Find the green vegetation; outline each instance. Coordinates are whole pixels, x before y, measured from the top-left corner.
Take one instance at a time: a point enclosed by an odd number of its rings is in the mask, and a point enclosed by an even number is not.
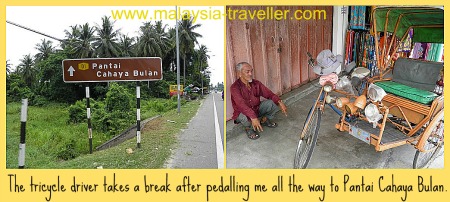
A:
[[[26,136],[26,167],[38,167],[45,166],[48,162],[59,161],[72,158],[79,155],[83,150],[86,154],[89,150],[87,135],[87,126],[84,124],[67,124],[68,113],[65,106],[60,104],[50,104],[45,107],[30,106],[28,110],[28,116]],[[20,136],[20,117],[21,103],[9,103],[6,107],[7,112],[6,116],[7,120],[7,158],[6,163],[8,168],[17,168],[18,151],[18,147]],[[106,140],[106,138],[94,131],[93,138],[94,145],[98,145]]]
[[[65,30],[66,35],[59,45],[62,49],[57,49],[53,42],[43,39],[40,43],[36,44],[36,48],[39,52],[35,55],[27,54],[14,66],[6,61],[7,83],[6,89],[8,102],[17,101],[24,97],[28,97],[30,105],[44,105],[49,101],[54,102],[73,103],[84,98],[84,84],[69,84],[63,82],[61,64],[64,59],[93,58],[142,57],[160,57],[162,61],[163,74],[164,80],[148,82],[141,82],[142,98],[154,97],[169,98],[169,86],[176,83],[176,36],[174,28],[170,28],[161,21],[153,22],[144,22],[137,32],[139,36],[131,37],[124,35],[114,27],[114,22],[108,17],[104,16],[98,25],[92,26],[87,23],[74,25]],[[183,66],[182,81],[184,85],[189,84],[200,87],[202,83],[209,84],[210,78],[208,59],[208,50],[206,46],[198,44],[197,38],[203,36],[195,31],[202,25],[193,23],[193,18],[186,17],[179,21],[180,43],[180,48],[184,51],[181,58]],[[107,83],[91,83],[91,97],[95,99],[105,99],[109,87]],[[135,82],[120,83],[131,92],[135,86]]]
[[[55,168],[95,168],[100,166],[105,169],[118,168],[162,168],[166,160],[170,155],[176,141],[176,137],[180,129],[187,127],[187,124],[195,114],[198,109],[200,101],[192,101],[194,102],[189,102],[180,109],[184,112],[178,115],[175,108],[172,110],[166,113],[161,117],[148,123],[147,124],[143,133],[142,132],[141,147],[142,148],[136,149],[136,139],[131,139],[115,147],[102,151],[96,152],[91,155],[85,155],[70,161],[62,162],[55,166]],[[130,148],[134,151],[130,154],[125,151]],[[53,167],[53,165],[48,166]]]
[[[154,168],[161,167],[175,140],[174,136],[195,113],[199,101],[183,102],[184,111],[179,115],[173,114],[178,102],[173,98],[169,99],[169,86],[176,83],[177,68],[183,68],[183,85],[190,84],[201,86],[202,82],[209,85],[208,50],[206,46],[198,44],[197,38],[202,37],[195,29],[202,25],[193,23],[193,18],[185,17],[179,23],[180,47],[183,51],[181,61],[184,67],[176,67],[175,28],[168,28],[162,21],[152,22],[144,22],[139,29],[137,37],[128,37],[114,27],[114,21],[105,16],[98,25],[92,26],[87,23],[73,25],[64,30],[66,35],[58,45],[44,39],[34,47],[39,51],[36,55],[26,54],[15,67],[6,60],[7,140],[7,167],[16,169],[20,126],[20,100],[28,97],[29,105],[27,128],[26,167],[33,168],[93,168],[97,165],[112,168]],[[165,118],[158,119],[159,123],[150,129],[151,133],[144,133],[142,138],[143,148],[129,155],[123,152],[124,147],[134,148],[132,140],[117,147],[89,155],[86,115],[85,84],[75,83],[64,83],[61,64],[64,59],[93,58],[116,58],[119,57],[158,57],[162,58],[163,80],[149,82],[89,83],[93,131],[93,147],[98,146],[133,125],[136,118],[135,90],[138,83],[141,87],[141,120],[160,114]],[[169,118],[170,122],[162,121]],[[197,50],[196,45],[200,46]]]
[[[161,168],[173,148],[176,141],[176,136],[181,128],[185,128],[186,125],[195,114],[198,109],[200,101],[191,101],[184,104],[181,109],[183,113],[177,114],[176,107],[162,113],[162,116],[146,124],[141,137],[141,148],[137,150],[135,137],[119,145],[103,151],[97,151],[92,154],[88,154],[89,150],[87,134],[87,127],[86,123],[71,123],[68,121],[69,113],[68,106],[59,104],[50,104],[44,107],[37,107],[33,106],[29,107],[27,127],[26,150],[26,157],[25,166],[28,168],[95,168],[100,166],[104,168]],[[18,158],[18,151],[20,124],[20,103],[8,103],[7,108],[7,158],[6,163],[7,168],[17,168]],[[93,140],[94,148],[110,138],[109,134],[93,129]],[[151,103],[159,103],[166,104],[156,100],[145,101],[147,107],[141,109],[143,112],[142,117],[147,118],[155,115],[156,113]],[[135,152],[130,154],[125,151],[130,148]],[[166,100],[166,103],[171,103],[174,101]]]
[[[101,100],[97,101],[93,99],[90,99],[92,119],[93,129],[106,134],[111,137],[118,134],[131,125],[135,123],[136,115],[135,100],[134,96],[128,93],[127,89],[115,83],[112,83],[104,101]],[[166,112],[177,107],[177,101],[175,97],[170,98],[172,99],[153,98],[149,100],[144,99],[141,104],[141,120],[162,113]],[[69,123],[77,123],[86,122],[86,99],[77,102],[69,107]],[[181,100],[182,104],[186,103],[186,100]]]

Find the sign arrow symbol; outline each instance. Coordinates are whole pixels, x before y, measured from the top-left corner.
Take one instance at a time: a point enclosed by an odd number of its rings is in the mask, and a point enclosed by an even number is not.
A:
[[[73,73],[75,70],[71,65],[69,69],[68,68],[69,73],[69,77],[70,75],[72,78],[73,74]]]

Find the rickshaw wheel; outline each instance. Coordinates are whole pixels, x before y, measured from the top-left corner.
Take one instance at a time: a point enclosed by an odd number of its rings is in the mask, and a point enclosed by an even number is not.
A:
[[[320,126],[321,117],[322,113],[320,108],[315,109],[313,114],[311,114],[312,108],[311,108],[307,118],[302,132],[305,130],[304,137],[299,140],[295,155],[294,162],[294,169],[302,169],[306,168],[309,162],[315,147],[317,141],[318,133]]]
[[[442,118],[438,120],[433,120],[431,124],[428,126],[432,126],[431,131],[423,146],[423,152],[416,150],[416,151],[413,163],[413,168],[415,169],[422,168],[426,168],[436,157],[440,152],[444,143],[444,120],[442,115]],[[425,130],[424,134],[425,133],[426,133],[431,130]]]

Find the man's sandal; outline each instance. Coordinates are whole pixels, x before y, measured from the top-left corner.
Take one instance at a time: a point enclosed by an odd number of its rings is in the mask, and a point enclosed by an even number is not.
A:
[[[266,121],[262,123],[260,123],[264,126],[266,126],[270,128],[276,128],[278,124],[276,122],[272,122],[271,120],[266,118]]]
[[[245,128],[245,132],[246,132],[248,138],[252,140],[255,140],[259,138],[260,137],[258,133],[255,131],[249,128]]]

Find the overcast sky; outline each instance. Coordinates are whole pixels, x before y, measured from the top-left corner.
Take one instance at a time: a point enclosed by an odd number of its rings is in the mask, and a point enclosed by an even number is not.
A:
[[[128,7],[124,6],[112,7],[70,7],[48,6],[6,6],[6,20],[19,24],[44,33],[57,38],[63,39],[65,36],[64,30],[76,24],[83,24],[88,22],[90,26],[101,25],[101,18],[104,16],[111,16],[111,11],[116,9],[149,10],[149,14],[156,9],[174,10],[175,6],[169,7]],[[223,82],[224,78],[224,20],[202,20],[199,17],[195,23],[203,26],[194,30],[204,36],[198,39],[199,43],[208,47],[210,57],[208,64],[210,65],[211,77],[211,83],[215,85],[218,82]],[[9,60],[14,68],[20,63],[19,61],[24,55],[37,53],[35,46],[44,39],[53,41],[53,45],[59,45],[58,41],[15,26],[8,23],[6,25],[6,59]],[[137,36],[139,28],[145,20],[115,20],[114,29],[121,29],[121,33],[130,36]],[[201,9],[208,11],[213,11],[216,9],[223,11],[223,7],[178,7],[182,10],[192,10],[197,11]],[[175,20],[162,20],[171,27],[175,26]],[[181,77],[183,73],[181,70]]]

